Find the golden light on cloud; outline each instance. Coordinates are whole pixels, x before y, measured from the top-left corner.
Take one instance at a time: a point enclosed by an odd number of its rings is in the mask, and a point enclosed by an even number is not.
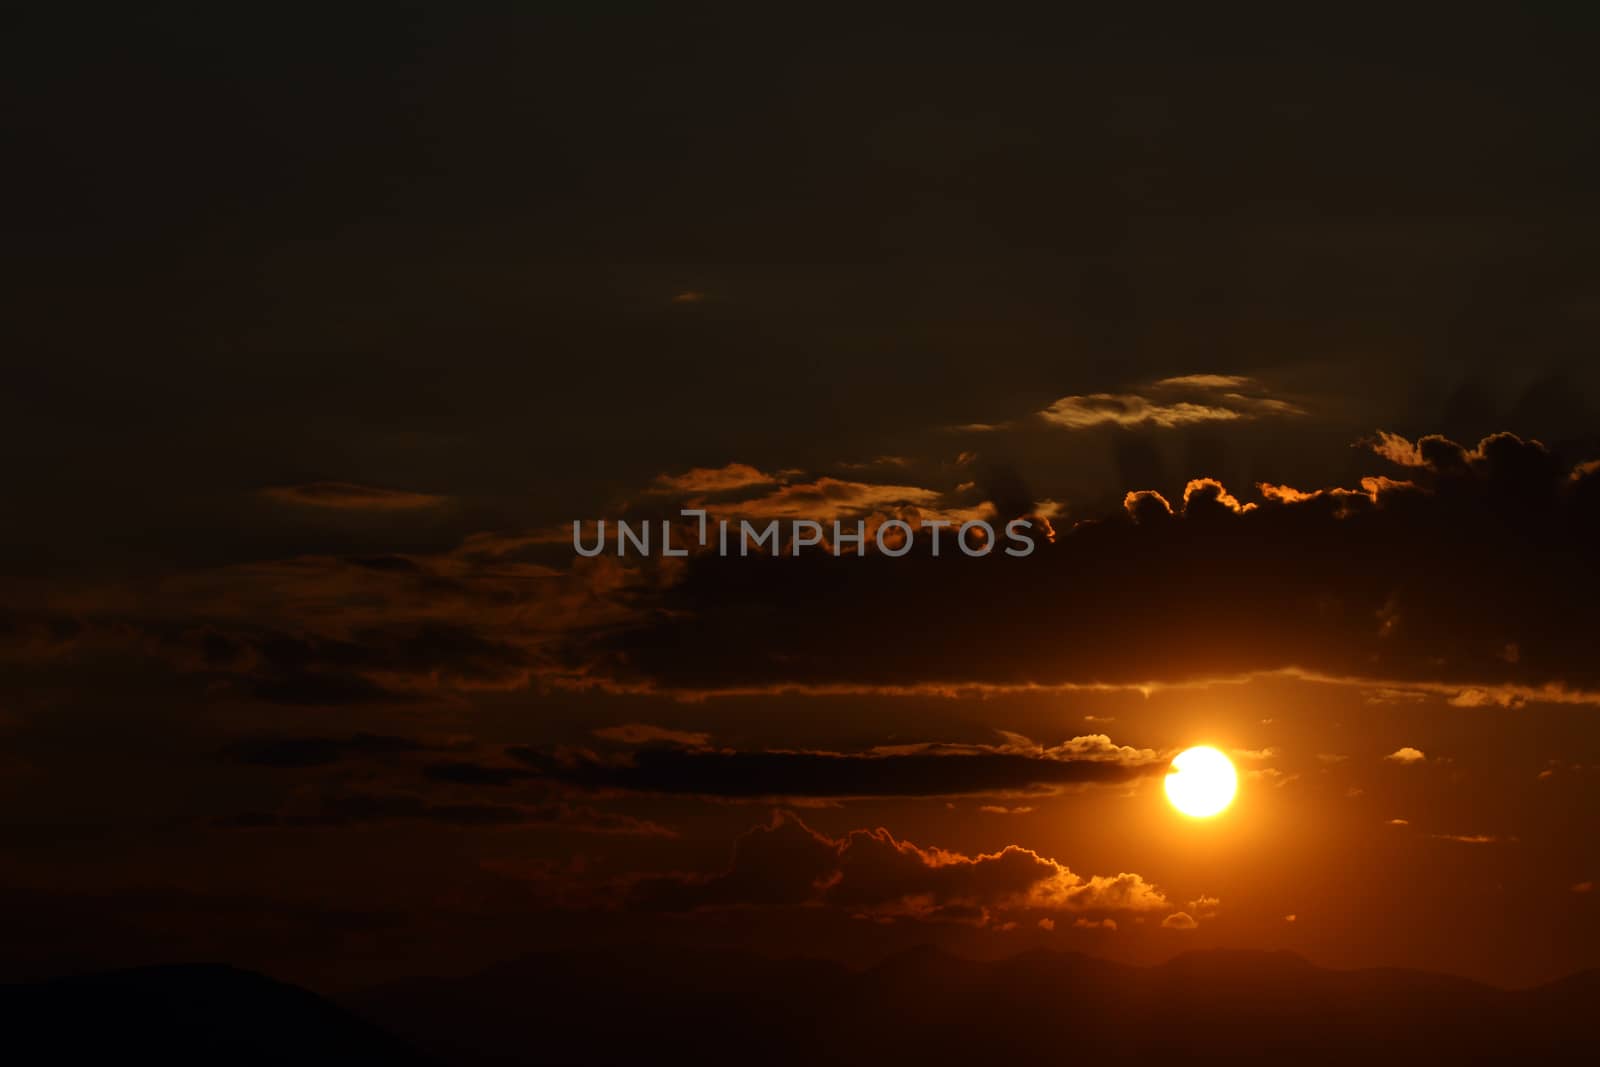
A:
[[[1192,817],[1203,818],[1217,815],[1231,803],[1237,790],[1238,779],[1236,770],[1226,755],[1211,746],[1200,746],[1186,750],[1175,757],[1165,781],[1165,789],[1168,799],[1179,812]]]

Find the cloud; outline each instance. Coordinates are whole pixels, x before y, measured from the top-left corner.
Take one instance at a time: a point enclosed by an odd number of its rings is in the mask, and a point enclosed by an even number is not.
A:
[[[756,519],[811,519],[826,523],[836,519],[865,517],[878,510],[911,507],[928,508],[937,504],[944,495],[938,491],[918,486],[862,482],[823,476],[811,481],[799,481],[782,484],[762,495],[741,499],[726,506],[725,510],[732,516]]]
[[[1366,693],[1429,694],[1480,704],[1531,701],[1600,703],[1600,666],[1590,654],[1583,624],[1600,598],[1600,576],[1585,561],[1600,532],[1600,466],[1560,464],[1543,446],[1501,433],[1469,449],[1430,444],[1412,482],[1365,479],[1360,487],[1241,498],[1213,479],[1193,479],[1176,509],[1155,492],[1133,492],[1123,512],[1075,523],[1022,559],[804,553],[800,556],[574,559],[569,546],[542,533],[474,535],[447,552],[277,560],[171,575],[156,589],[80,590],[13,607],[0,632],[0,657],[89,657],[116,644],[156,655],[238,697],[305,706],[405,703],[541,685],[681,695],[790,692],[911,694],[1158,687],[1276,674],[1358,686]],[[747,485],[754,507],[874,515],[936,495],[929,512],[1016,506],[1032,494],[996,483],[959,497],[924,489],[822,480]],[[767,474],[733,464],[696,485],[744,483]]]
[[[1241,412],[1224,406],[1186,402],[1158,403],[1136,394],[1089,394],[1062,397],[1040,412],[1040,416],[1049,423],[1068,429],[1082,429],[1101,425],[1136,426],[1147,423],[1164,428],[1169,428],[1203,422],[1228,421],[1245,417]]]
[[[1253,386],[1253,379],[1244,376],[1209,374],[1193,374],[1160,379],[1153,384],[1159,388],[1193,388],[1215,390],[1239,390]]]
[[[1073,920],[1073,926],[1077,928],[1090,929],[1097,929],[1114,932],[1119,928],[1115,919],[1108,917],[1100,919],[1091,919],[1079,917]],[[1044,922],[1051,920],[1041,920],[1041,927]],[[1053,928],[1053,924],[1048,929]]]
[[[1590,893],[1594,890],[1595,886],[1592,881],[1583,881],[1574,884],[1571,888],[1571,892],[1575,894],[1586,894]]]
[[[1378,431],[1368,445],[1374,453],[1399,466],[1414,467],[1424,467],[1428,465],[1421,455],[1418,445],[1401,436],[1384,431]]]
[[[1432,839],[1464,844],[1480,845],[1500,843],[1504,841],[1514,841],[1514,838],[1504,838],[1488,834],[1477,833],[1473,834],[1431,834]]]
[[[924,848],[897,838],[886,829],[860,829],[833,839],[810,828],[792,813],[777,810],[767,824],[753,828],[737,839],[728,868],[712,875],[640,876],[629,882],[626,903],[638,909],[675,912],[752,907],[827,907],[877,921],[907,920],[988,925],[998,916],[1031,911],[1082,913],[1162,910],[1170,906],[1159,890],[1134,873],[1085,878],[1053,860],[1016,845],[974,856],[937,848]]]
[[[629,723],[594,730],[593,735],[598,738],[629,745],[666,744],[695,748],[703,747],[710,742],[710,734],[677,730],[641,723]]]
[[[994,745],[919,744],[883,747],[859,752],[795,751],[743,751],[651,746],[613,758],[581,750],[551,752],[515,745],[505,752],[522,770],[446,762],[429,769],[432,777],[442,780],[516,781],[538,779],[576,788],[748,799],[1042,794],[1080,785],[1119,784],[1162,772],[1156,752],[1114,745],[1105,735],[1089,735],[1046,747],[1014,734]]]
[[[1409,765],[1425,761],[1427,757],[1421,750],[1406,745],[1383,757],[1388,761]]]
[[[324,481],[297,485],[270,487],[261,490],[262,495],[277,502],[297,506],[336,510],[385,512],[422,509],[440,506],[449,500],[444,496],[410,491],[381,488],[343,482]]]
[[[760,486],[771,485],[777,481],[775,476],[767,474],[752,466],[740,463],[731,463],[719,468],[694,468],[680,474],[661,474],[656,478],[654,488],[659,491],[696,495],[720,493]]]
[[[675,836],[672,831],[652,821],[559,802],[536,804],[507,804],[472,802],[435,802],[413,794],[350,791],[322,795],[310,803],[298,802],[291,810],[247,812],[221,819],[218,825],[237,830],[304,829],[335,829],[389,822],[430,822],[463,829],[489,829],[515,827],[552,826],[583,832],[637,836]]]
[[[1161,923],[1162,928],[1181,930],[1191,930],[1196,928],[1199,924],[1192,916],[1185,912],[1181,911],[1170,914]]]
[[[1185,910],[1197,919],[1212,919],[1220,912],[1221,901],[1219,898],[1202,894],[1199,898],[1188,902],[1185,906]]]
[[[1073,430],[1105,425],[1128,427],[1147,425],[1168,428],[1211,422],[1227,422],[1271,416],[1288,416],[1305,414],[1301,408],[1286,401],[1267,396],[1252,379],[1241,376],[1197,374],[1156,380],[1144,393],[1102,393],[1062,397],[1038,414],[1046,423]]]
[[[182,573],[165,578],[158,589],[118,591],[129,606],[98,613],[74,612],[71,643],[55,642],[59,654],[86,658],[131,647],[207,679],[219,689],[269,702],[306,706],[412,703],[423,696],[525,688],[537,673],[552,677],[563,673],[551,650],[577,629],[615,624],[633,613],[626,603],[634,583],[654,581],[641,561],[608,559],[570,561],[560,570],[527,557],[551,549],[537,538],[473,536],[448,553],[349,557],[307,556]],[[11,641],[0,625],[0,655],[23,646],[37,653],[44,629],[19,630]],[[73,599],[106,600],[107,594],[90,591]]]
[[[1527,468],[1523,473],[1532,473],[1533,466],[1544,466],[1539,457],[1525,452],[1519,455],[1519,447],[1525,443],[1511,434],[1496,434],[1482,439],[1475,447],[1469,448],[1441,435],[1426,435],[1413,442],[1399,435],[1379,430],[1374,438],[1365,442],[1373,452],[1398,466],[1430,471],[1436,474],[1455,476],[1504,468],[1508,460],[1520,460]],[[1570,473],[1573,480],[1594,473],[1588,469],[1592,464],[1578,464]]]
[[[1471,450],[1478,460],[1419,472],[1415,483],[1368,479],[1361,487],[1245,501],[1211,478],[1192,481],[1178,509],[1153,492],[1133,493],[1123,513],[1079,522],[1023,559],[831,557],[824,553],[756,559],[693,557],[646,617],[571,644],[591,679],[687,694],[776,692],[951,692],[1083,687],[1150,687],[1282,672],[1396,693],[1484,691],[1485,699],[1600,701],[1600,667],[1588,653],[1582,624],[1600,598],[1600,575],[1583,563],[1600,530],[1600,475],[1569,473],[1539,444],[1500,434]],[[1520,651],[1513,663],[1502,652],[1513,642]],[[1438,564],[1418,570],[1419,557]]]
[[[393,736],[361,733],[342,738],[275,736],[251,738],[232,743],[222,751],[224,760],[242,765],[275,768],[306,768],[330,765],[347,759],[378,757],[424,751],[429,747],[413,739]]]
[[[1300,776],[1296,773],[1287,773],[1277,768],[1271,767],[1247,769],[1243,774],[1247,779],[1269,783],[1276,788],[1281,788],[1299,780]]]
[[[1517,707],[1526,702],[1526,698],[1520,694],[1511,691],[1480,688],[1467,688],[1446,700],[1450,706],[1470,708],[1494,706],[1509,707]]]

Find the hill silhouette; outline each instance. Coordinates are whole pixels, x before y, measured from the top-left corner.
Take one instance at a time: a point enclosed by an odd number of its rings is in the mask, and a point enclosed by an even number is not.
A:
[[[653,951],[626,955],[568,953],[531,956],[463,979],[414,980],[368,990],[348,1000],[353,1009],[451,1063],[623,1063],[665,1059],[676,1062],[981,1063],[1008,1057],[1039,1061],[1091,1055],[1096,1062],[1186,1064],[1516,1062],[1542,1057],[1592,1057],[1600,1048],[1592,1022],[1600,1010],[1600,972],[1586,972],[1535,990],[1507,991],[1459,978],[1393,969],[1338,971],[1319,968],[1292,953],[1212,950],[1186,953],[1160,966],[1141,968],[1070,953],[1037,951],[990,963],[962,960],[930,946],[902,952],[863,972],[816,960],[777,961],[742,954]]]
[[[1211,950],[1187,953],[1156,967],[1135,967],[1072,953],[1034,951],[1000,961],[968,961],[926,946],[893,955],[867,971],[812,959],[777,960],[734,952],[659,950],[536,954],[462,978],[409,979],[349,994],[337,1005],[305,990],[233,968],[208,964],[144,968],[0,987],[0,1020],[10,1049],[29,1050],[35,1062],[113,1062],[149,1058],[167,1064],[439,1064],[444,1065],[681,1062],[727,1063],[944,1064],[1085,1057],[1112,1064],[1362,1064],[1497,1063],[1593,1059],[1600,1046],[1592,1021],[1600,1010],[1600,971],[1586,971],[1533,990],[1506,991],[1460,978],[1403,970],[1328,971],[1289,953]]]
[[[0,1029],[13,1062],[74,1064],[148,1062],[170,1065],[231,1065],[257,1067],[284,1065],[405,1065],[426,1063],[397,1040],[309,991],[225,965],[199,964],[136,968],[18,985],[0,985]]]

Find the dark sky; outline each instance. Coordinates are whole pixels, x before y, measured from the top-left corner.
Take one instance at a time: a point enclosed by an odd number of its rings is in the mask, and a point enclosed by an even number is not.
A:
[[[9,973],[179,957],[223,958],[326,984],[469,965],[558,931],[599,940],[720,938],[857,957],[924,938],[993,956],[1040,941],[1131,959],[1160,959],[1188,942],[1294,948],[1329,964],[1394,963],[1527,983],[1600,962],[1595,626],[1600,303],[1595,15],[1581,4],[1476,12],[1163,5],[1133,9],[973,9],[425,3],[324,7],[151,4],[111,11],[34,7],[5,20],[6,208],[0,632],[0,882],[26,906]],[[573,518],[661,517],[697,499],[731,515],[879,521],[903,513],[1049,517],[1059,537],[1030,561],[694,560],[682,567],[574,558],[565,532]],[[1232,751],[1246,777],[1236,816],[1193,833],[1163,806],[1156,781],[1170,753],[1205,740]],[[1123,505],[1132,491],[1159,492],[1177,516]]]

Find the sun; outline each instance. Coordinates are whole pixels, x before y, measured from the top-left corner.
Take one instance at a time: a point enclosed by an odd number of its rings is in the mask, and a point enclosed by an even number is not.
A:
[[[1237,773],[1228,758],[1215,747],[1201,746],[1188,749],[1176,756],[1165,779],[1165,791],[1170,802],[1183,814],[1198,818],[1210,817],[1219,813],[1231,803],[1237,790]]]

